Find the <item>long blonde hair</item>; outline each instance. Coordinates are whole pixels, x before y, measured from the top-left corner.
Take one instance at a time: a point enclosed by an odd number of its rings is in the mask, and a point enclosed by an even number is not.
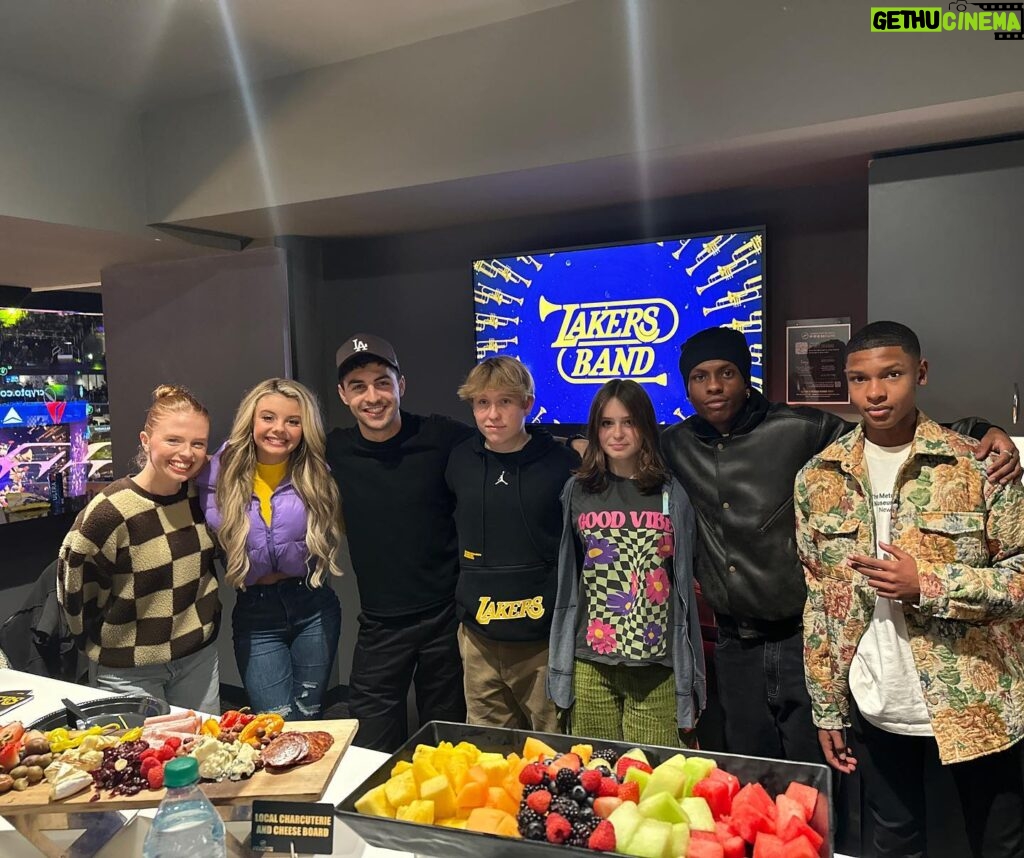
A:
[[[296,401],[299,405],[302,425],[302,441],[289,457],[289,470],[292,483],[304,505],[307,519],[306,545],[315,564],[309,579],[311,586],[321,586],[327,569],[333,575],[342,575],[337,559],[342,530],[340,497],[334,480],[330,474],[325,457],[326,437],[316,396],[302,384],[288,379],[272,378],[261,382],[245,395],[237,410],[230,435],[220,455],[220,469],[216,486],[216,501],[222,520],[217,536],[226,556],[226,582],[234,587],[244,589],[244,581],[250,567],[246,546],[250,525],[249,515],[257,460],[253,429],[257,404],[264,396],[277,394]]]

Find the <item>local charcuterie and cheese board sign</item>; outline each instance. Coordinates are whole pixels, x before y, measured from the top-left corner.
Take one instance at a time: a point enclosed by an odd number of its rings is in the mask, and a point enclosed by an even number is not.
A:
[[[280,735],[263,750],[266,765],[247,778],[239,780],[203,781],[200,786],[215,805],[247,804],[260,797],[286,801],[316,801],[322,796],[342,757],[354,737],[358,722],[353,719],[286,723]],[[42,782],[22,791],[12,791],[0,796],[0,817],[42,812],[57,813],[140,809],[157,806],[165,794],[164,790],[145,789],[134,795],[109,795],[102,791],[96,800],[94,789],[89,788],[62,800],[51,800],[49,783]]]

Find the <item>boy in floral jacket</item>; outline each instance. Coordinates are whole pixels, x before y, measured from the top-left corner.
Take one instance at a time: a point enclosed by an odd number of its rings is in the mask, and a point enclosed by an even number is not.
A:
[[[795,487],[798,550],[806,572],[808,595],[804,614],[805,674],[821,745],[829,763],[843,773],[860,768],[873,831],[873,856],[925,856],[924,763],[930,755],[950,765],[966,818],[968,839],[973,856],[1024,856],[1024,788],[1017,742],[1024,734],[1024,493],[1019,483],[994,485],[986,480],[985,463],[974,459],[976,442],[941,427],[916,409],[916,388],[928,380],[916,334],[899,323],[876,321],[854,335],[847,347],[846,369],[851,399],[863,418],[861,424],[812,459],[799,473]],[[842,730],[852,725],[853,749],[847,748]]]

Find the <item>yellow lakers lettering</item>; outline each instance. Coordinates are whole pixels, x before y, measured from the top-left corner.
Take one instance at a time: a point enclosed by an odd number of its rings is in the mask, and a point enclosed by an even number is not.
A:
[[[519,600],[494,602],[488,596],[479,597],[479,606],[475,616],[476,622],[480,625],[487,625],[492,621],[522,619],[527,617],[535,620],[543,617],[545,610],[543,602],[543,596],[536,596],[531,598]]]
[[[674,304],[662,298],[644,298],[576,303],[556,304],[540,296],[538,307],[541,322],[554,313],[564,313],[551,347],[558,350],[556,365],[561,377],[570,384],[602,384],[610,378],[627,378],[642,383],[651,383],[667,386],[668,373],[652,374],[656,359],[655,345],[669,341],[678,330],[679,316]]]

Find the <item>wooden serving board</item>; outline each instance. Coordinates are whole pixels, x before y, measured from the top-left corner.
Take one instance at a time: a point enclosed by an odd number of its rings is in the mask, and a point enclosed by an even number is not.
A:
[[[330,732],[335,742],[322,758],[316,762],[293,767],[282,772],[256,771],[251,778],[238,781],[201,782],[201,788],[214,804],[223,805],[249,804],[255,799],[267,798],[285,801],[318,801],[323,794],[343,755],[351,743],[358,725],[357,720],[328,720],[285,723],[285,731],[307,732],[318,731]],[[20,792],[12,791],[0,797],[0,817],[42,812],[59,813],[99,812],[142,809],[157,806],[167,791],[145,790],[134,796],[109,796],[104,792],[97,801],[91,801],[94,791],[91,787],[60,801],[49,801],[49,784],[44,782]]]

